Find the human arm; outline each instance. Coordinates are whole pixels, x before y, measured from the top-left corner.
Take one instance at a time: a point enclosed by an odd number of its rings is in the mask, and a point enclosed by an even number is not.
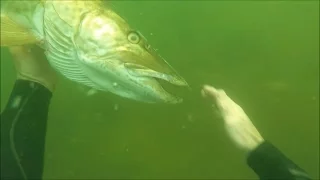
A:
[[[247,152],[247,163],[261,179],[299,179],[304,180],[311,179],[306,172],[289,159],[280,151],[274,146],[263,138],[241,107],[232,100],[223,90],[214,88],[213,86],[205,85],[202,90],[202,94],[204,98],[208,98],[212,104],[216,104],[219,111],[224,121],[225,128],[227,133],[233,142],[239,147]]]
[[[14,47],[9,49],[13,56],[13,60],[17,73],[17,78],[7,104],[1,115],[1,179],[41,179],[43,171],[46,128],[48,115],[49,106],[56,82],[55,78],[55,74],[39,49],[31,49],[28,47]]]

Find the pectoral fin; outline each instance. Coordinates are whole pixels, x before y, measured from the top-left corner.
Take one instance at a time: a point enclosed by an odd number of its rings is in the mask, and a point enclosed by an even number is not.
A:
[[[34,44],[39,42],[39,41],[32,33],[29,29],[24,28],[10,19],[7,15],[1,13],[1,46],[16,46],[28,44]]]

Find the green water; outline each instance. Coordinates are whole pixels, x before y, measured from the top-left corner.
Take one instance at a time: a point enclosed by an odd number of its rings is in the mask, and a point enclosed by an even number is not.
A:
[[[314,178],[319,179],[319,1],[285,1],[281,2],[271,1],[258,2],[248,1],[160,1],[156,2],[144,1],[131,2],[119,1],[114,3],[116,10],[143,33],[151,43],[184,78],[189,82],[193,89],[186,103],[178,105],[148,105],[124,99],[105,93],[88,97],[73,83],[61,77],[50,107],[47,136],[44,177],[48,179],[92,178],[181,178],[240,179],[257,178],[245,163],[245,153],[235,147],[225,134],[223,125],[220,119],[213,115],[206,103],[202,101],[199,92],[202,84],[207,83],[223,89],[238,103],[243,107],[263,136],[272,142],[290,158],[303,168]],[[15,71],[7,51],[1,48],[1,110],[6,103],[15,79]]]

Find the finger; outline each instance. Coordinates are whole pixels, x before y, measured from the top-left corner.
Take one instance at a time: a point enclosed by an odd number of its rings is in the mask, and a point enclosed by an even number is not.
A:
[[[216,100],[221,98],[222,97],[226,95],[224,91],[219,89],[217,89],[212,86],[208,85],[204,85],[201,92],[203,97],[207,98],[208,97]]]
[[[9,51],[12,55],[15,60],[24,59],[29,57],[30,56],[31,48],[28,46],[12,46],[14,47],[9,47]]]
[[[14,47],[9,47],[9,52],[13,54],[14,55],[22,54],[25,53],[25,47],[21,46],[12,46]]]
[[[234,103],[233,102],[227,95],[224,90],[220,89],[217,89],[209,85],[204,85],[202,90],[201,92],[203,97],[205,98],[209,98],[212,102],[212,103],[217,105],[216,109],[217,108],[221,111],[225,111],[228,106],[231,106],[229,105]]]
[[[24,46],[20,46],[10,47],[9,50],[13,57],[13,60],[16,61],[24,61],[28,60],[35,59],[40,62],[41,61],[46,60],[46,57],[44,53],[44,50],[39,47],[38,47],[34,45],[26,45]]]
[[[203,97],[210,97],[214,98],[216,96],[217,90],[213,87],[209,85],[204,85],[201,92]]]

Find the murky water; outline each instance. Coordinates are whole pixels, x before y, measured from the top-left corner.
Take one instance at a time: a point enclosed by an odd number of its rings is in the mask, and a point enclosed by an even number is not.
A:
[[[245,153],[235,147],[225,134],[223,125],[220,119],[213,115],[206,103],[200,98],[200,86],[207,83],[223,89],[238,103],[243,107],[264,137],[272,142],[288,156],[303,168],[314,178],[319,178],[319,1],[311,1],[278,2],[272,1],[257,2],[249,1],[234,2],[210,1],[152,1],[114,1],[115,9],[143,33],[155,48],[159,49],[160,54],[190,83],[193,90],[185,103],[178,105],[148,105],[120,98],[107,93],[100,93],[90,96],[75,84],[61,77],[50,107],[47,137],[45,167],[45,178],[51,179],[62,178],[182,178],[209,178],[213,179],[248,178],[256,178],[255,174],[245,165]],[[1,49],[1,109],[3,109],[14,83],[15,73],[9,54],[5,49]]]

